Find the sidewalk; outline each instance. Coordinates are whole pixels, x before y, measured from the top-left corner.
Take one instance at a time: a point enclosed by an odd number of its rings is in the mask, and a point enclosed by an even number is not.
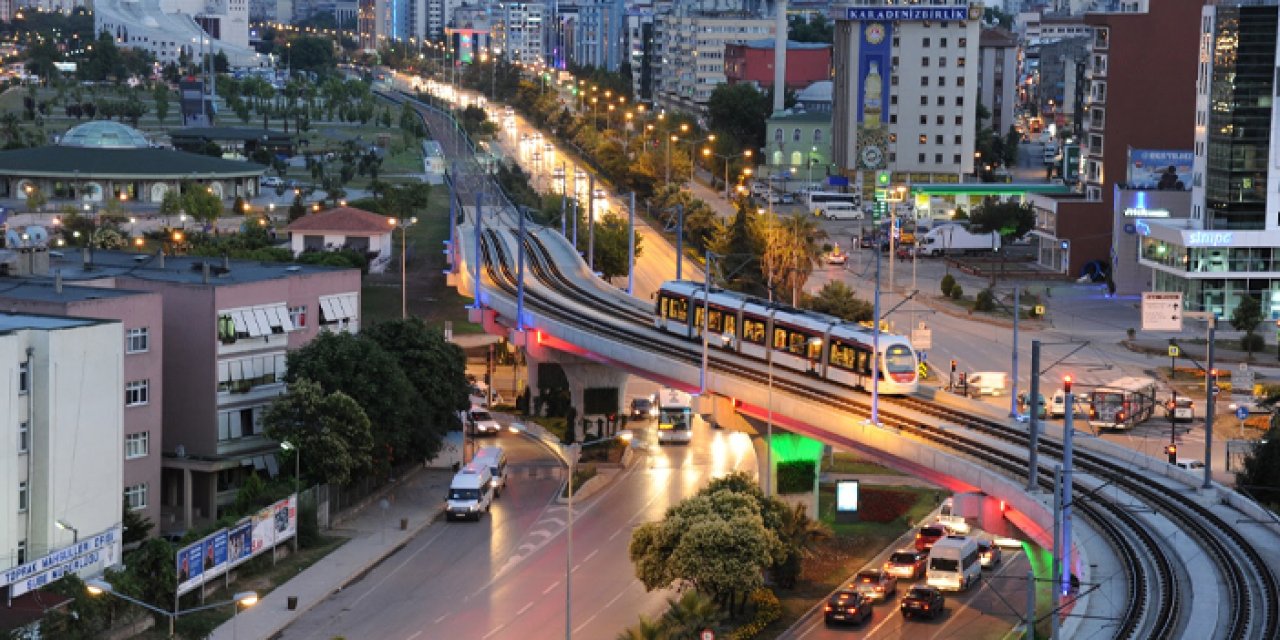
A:
[[[406,544],[417,534],[432,523],[442,510],[443,499],[453,474],[452,470],[418,468],[380,499],[375,500],[326,534],[350,538],[346,543],[261,599],[256,605],[218,627],[209,637],[216,640],[227,640],[237,637],[260,639],[273,637],[334,592],[341,589]],[[290,611],[287,606],[288,596],[298,597],[297,610]],[[407,520],[406,527],[401,529],[401,519]]]

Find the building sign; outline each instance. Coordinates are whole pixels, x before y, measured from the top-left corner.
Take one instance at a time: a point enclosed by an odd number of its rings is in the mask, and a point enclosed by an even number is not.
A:
[[[860,22],[858,26],[860,33],[859,53],[857,71],[858,83],[856,119],[860,126],[858,137],[859,155],[859,167],[866,169],[880,169],[886,167],[887,151],[887,130],[885,126],[886,101],[890,93],[890,63],[892,56],[892,24],[887,22]]]
[[[951,7],[848,7],[845,19],[855,21],[964,21],[971,18],[969,6],[953,6]]]
[[[1191,151],[1171,150],[1144,150],[1130,148],[1129,155],[1127,182],[1130,188],[1185,191],[1192,188],[1192,168],[1195,154]]]
[[[1169,218],[1171,214],[1168,209],[1159,208],[1151,209],[1143,207],[1128,207],[1123,210],[1124,217]]]
[[[22,565],[17,566],[0,573],[0,587],[11,585],[9,595],[15,597],[53,582],[71,572],[77,572],[81,569],[97,565],[108,567],[117,564],[121,549],[121,528],[116,526],[101,533]]]
[[[1233,233],[1228,231],[1191,231],[1185,233],[1188,247],[1215,247],[1230,246],[1233,241]]]

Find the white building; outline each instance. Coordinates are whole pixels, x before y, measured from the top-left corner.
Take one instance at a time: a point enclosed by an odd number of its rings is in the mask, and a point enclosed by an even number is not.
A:
[[[534,64],[544,61],[543,53],[544,29],[546,18],[546,5],[538,2],[506,2],[500,4],[494,20],[493,29],[494,44],[509,60],[523,64]]]
[[[971,11],[968,1],[947,0],[947,4],[901,6],[888,4],[844,6],[831,9],[836,20],[833,64],[835,71],[833,97],[833,161],[846,176],[867,185],[877,170],[893,170],[895,182],[958,182],[973,171],[974,135],[978,87],[979,8]]]
[[[38,315],[0,314],[0,434],[0,546],[0,588],[8,588],[10,597],[21,595],[41,574],[50,579],[49,566],[75,564],[81,573],[92,573],[119,562],[119,532],[124,494],[122,465],[124,460],[123,411],[125,398],[130,393],[123,380],[124,333],[120,322]],[[15,569],[56,552],[57,556],[37,570]],[[99,534],[115,533],[115,543],[89,550]]]
[[[656,105],[666,109],[699,112],[703,111],[710,96],[716,87],[726,82],[724,70],[725,45],[775,37],[775,22],[771,19],[737,17],[742,14],[701,14],[685,13],[678,11],[657,16],[654,23],[654,48],[652,60],[653,99]]]
[[[982,29],[979,40],[980,59],[979,72],[979,101],[991,114],[990,120],[980,124],[991,128],[996,135],[1003,135],[1015,122],[1014,108],[1016,103],[1018,50],[1016,37],[1006,30],[998,28]]]
[[[162,5],[160,0],[106,0],[95,4],[94,27],[97,32],[106,31],[114,36],[118,46],[148,50],[161,64],[176,63],[184,52],[193,60],[199,60],[201,53],[225,52],[231,66],[236,68],[270,66],[271,60],[253,50],[248,44],[249,0],[175,0]]]

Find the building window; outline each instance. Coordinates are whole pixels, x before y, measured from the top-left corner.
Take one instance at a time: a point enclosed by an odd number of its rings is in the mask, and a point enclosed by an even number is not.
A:
[[[126,435],[125,449],[126,459],[133,459],[145,457],[149,454],[149,432],[142,432]]]
[[[938,61],[938,66],[941,68],[945,68],[947,65],[947,58],[945,57],[940,57]]]
[[[954,121],[956,126],[961,126],[963,123],[963,117],[961,116],[955,116]]]
[[[925,115],[920,115],[919,118],[919,124],[922,125],[927,125],[927,116]]]
[[[943,37],[944,38],[940,38],[940,47],[947,47],[948,43],[947,38]]]
[[[942,164],[943,162],[943,158],[942,154],[935,154],[935,163],[938,164]]]
[[[306,305],[303,305],[289,308],[290,319],[295,328],[306,328]]]
[[[126,384],[125,395],[125,406],[137,406],[149,404],[149,380],[143,380],[130,382]]]
[[[940,134],[939,134],[935,136],[935,143],[939,145],[945,144],[944,143],[944,136]]]
[[[895,114],[890,114],[890,124],[897,124],[897,115]]]
[[[779,127],[775,129],[774,136],[775,141],[782,144],[784,134],[783,129]]]
[[[18,453],[24,453],[28,452],[29,448],[30,433],[29,422],[25,421],[18,422]]]
[[[920,81],[920,85],[925,87],[929,86],[929,78],[926,76],[921,76]]]
[[[145,509],[148,504],[148,486],[146,482],[126,487],[124,493],[125,502],[127,507],[133,510]]]
[[[939,76],[938,79],[938,86],[941,87],[946,86],[946,77],[944,76]]]
[[[822,131],[821,129],[815,129],[813,135],[813,143],[817,144],[821,143],[823,138]]]
[[[30,386],[30,362],[24,361],[19,364],[18,391],[19,394],[25,394],[29,392]]]
[[[19,513],[28,511],[28,504],[29,500],[28,491],[28,483],[25,481],[20,481],[18,491],[18,509]]]
[[[922,153],[918,153],[918,162],[922,164],[926,162],[926,154]]]
[[[964,100],[963,96],[956,96],[955,99],[955,106],[963,106],[964,104]]]
[[[936,124],[941,127],[944,123],[944,116],[940,115],[936,116]]]
[[[945,97],[943,96],[937,96],[937,106],[941,107],[946,105],[945,104]]]
[[[927,106],[928,102],[928,97],[924,95],[923,94],[920,98],[920,106]]]
[[[958,57],[957,60],[957,66],[960,67],[965,67],[966,65],[966,58],[964,57]]]
[[[962,135],[958,134],[954,136],[954,144],[962,144]]]
[[[966,47],[967,45],[967,38],[965,37],[960,37],[958,40],[958,46],[962,48]]]
[[[126,353],[140,353],[149,351],[149,329],[145,327],[141,328],[129,329],[126,332]]]
[[[921,66],[924,67],[929,67],[930,65],[930,58],[926,56],[921,58]]]
[[[798,142],[801,140],[802,134],[801,129],[795,128],[793,131],[793,141]]]
[[[965,80],[964,76],[960,76],[956,78],[956,85],[959,86],[965,86]]]
[[[927,37],[926,37],[922,39],[922,46],[925,47],[929,47],[931,39]]]
[[[953,157],[953,164],[955,164],[959,165],[961,162],[961,158],[960,154],[954,154]]]
[[[27,559],[27,544],[25,540],[20,540],[17,545],[17,565],[25,564]]]
[[[926,144],[927,142],[927,135],[925,134],[920,134],[918,137],[918,143],[921,144]]]

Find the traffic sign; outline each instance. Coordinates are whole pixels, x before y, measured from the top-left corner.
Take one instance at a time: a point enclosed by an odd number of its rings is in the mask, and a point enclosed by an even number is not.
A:
[[[1242,421],[1248,418],[1249,413],[1249,409],[1245,406],[1241,406],[1236,409],[1235,414],[1238,419]]]
[[[1180,348],[1176,345],[1168,345],[1168,353],[1169,357],[1174,358],[1180,357]]]
[[[918,351],[917,355],[920,362],[927,362],[927,351]]]
[[[1036,316],[1044,316],[1046,311],[1045,305],[1034,305],[1034,312]]]
[[[912,345],[917,351],[931,349],[931,339],[932,334],[931,329],[913,329],[911,332],[910,341]]]
[[[1238,369],[1232,370],[1231,377],[1232,387],[1233,393],[1247,393],[1252,389],[1255,378],[1255,372],[1247,367],[1247,363],[1241,363]]]
[[[1182,331],[1182,316],[1183,296],[1182,292],[1142,292],[1142,330],[1147,331]]]

